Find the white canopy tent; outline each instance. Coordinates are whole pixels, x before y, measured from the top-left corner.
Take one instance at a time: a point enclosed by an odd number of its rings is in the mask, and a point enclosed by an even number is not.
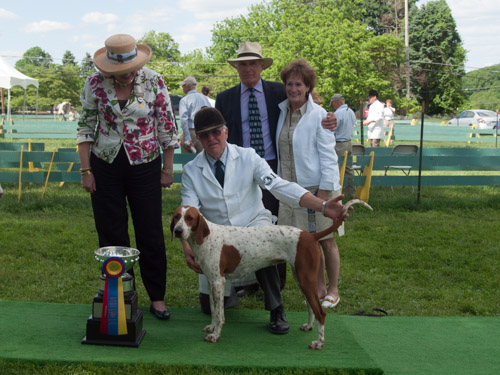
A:
[[[0,56],[0,88],[6,88],[8,91],[7,118],[7,123],[11,123],[11,108],[10,104],[11,92],[11,88],[15,86],[21,86],[24,90],[24,94],[23,107],[27,106],[26,105],[26,90],[29,85],[35,86],[37,90],[36,95],[36,112],[38,112],[38,89],[39,85],[38,80],[29,77],[18,71],[13,67],[6,61]]]

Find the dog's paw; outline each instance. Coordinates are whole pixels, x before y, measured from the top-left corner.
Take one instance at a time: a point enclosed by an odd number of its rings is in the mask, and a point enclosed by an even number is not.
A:
[[[300,328],[301,331],[311,331],[313,327],[313,326],[307,323],[303,324]]]
[[[323,347],[324,342],[322,341],[313,341],[309,346],[310,349],[315,350],[321,350]]]
[[[212,333],[214,330],[214,326],[210,324],[211,325],[207,325],[203,330],[203,332],[205,332]]]
[[[211,334],[209,335],[207,335],[204,339],[205,341],[215,343],[218,341],[219,337],[215,336],[217,335]]]

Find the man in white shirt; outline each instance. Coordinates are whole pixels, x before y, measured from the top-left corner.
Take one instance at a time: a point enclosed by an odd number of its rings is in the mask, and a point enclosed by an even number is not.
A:
[[[366,120],[363,123],[364,126],[368,126],[368,138],[370,147],[380,147],[380,140],[383,136],[384,118],[384,104],[378,100],[378,92],[375,90],[370,90],[368,94],[369,107],[368,116]]]
[[[336,141],[335,150],[338,156],[343,156],[346,150],[350,156],[352,152],[352,145],[351,141],[356,120],[354,112],[345,104],[345,100],[342,94],[333,94],[329,105],[335,109],[335,115],[337,119],[337,128],[335,131],[335,137]],[[343,191],[346,195],[353,196],[355,195],[355,189],[353,185],[353,177],[354,175],[352,167],[346,166],[345,174],[349,183]]]
[[[189,76],[179,83],[182,87],[183,90],[186,95],[179,101],[179,114],[182,128],[181,145],[181,153],[197,153],[201,151],[202,147],[195,135],[193,122],[196,112],[203,107],[210,106],[210,103],[207,96],[201,94],[196,91],[197,83],[196,78]]]
[[[194,122],[196,133],[205,149],[195,159],[185,165],[183,172],[181,193],[182,205],[190,205],[199,209],[206,219],[217,224],[247,227],[247,226],[272,225],[271,212],[264,208],[262,201],[262,189],[269,191],[277,198],[291,205],[305,207],[324,212],[325,216],[334,219],[341,215],[342,206],[339,202],[343,195],[325,201],[315,196],[297,184],[281,179],[271,168],[266,161],[257,154],[253,148],[245,148],[227,143],[228,129],[221,113],[216,108],[202,108],[197,114]],[[270,332],[276,334],[286,334],[290,330],[281,301],[280,282],[276,268],[271,266],[260,270],[255,273],[264,293],[265,309],[271,312],[270,323]],[[195,261],[194,254],[187,241],[182,241],[186,260],[189,267],[201,274],[201,269]],[[206,277],[200,274],[200,289],[208,288]],[[203,311],[209,313],[208,301],[200,300]],[[219,181],[218,169],[223,171]]]

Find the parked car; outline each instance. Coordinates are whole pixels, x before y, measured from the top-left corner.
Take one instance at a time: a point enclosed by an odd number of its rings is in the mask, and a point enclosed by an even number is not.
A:
[[[497,128],[497,124],[499,119],[498,115],[495,111],[480,109],[472,109],[470,110],[466,110],[462,112],[456,117],[448,121],[448,125],[463,126],[471,126],[477,124],[478,129],[493,129]]]

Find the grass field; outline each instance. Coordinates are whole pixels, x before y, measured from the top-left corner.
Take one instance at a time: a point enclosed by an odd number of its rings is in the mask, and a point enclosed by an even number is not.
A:
[[[386,310],[391,316],[494,316],[500,313],[500,274],[498,224],[500,220],[500,187],[437,187],[421,190],[421,202],[417,204],[416,193],[409,188],[372,188],[370,203],[374,208],[373,212],[358,206],[346,225],[346,235],[338,240],[342,260],[340,283],[341,302],[332,314],[350,314],[376,307]],[[42,187],[35,184],[23,187],[22,201],[17,201],[17,190],[15,184],[4,184],[5,195],[0,201],[0,261],[2,265],[0,299],[9,300],[90,304],[98,285],[99,265],[93,258],[93,250],[98,247],[89,198],[77,184],[50,185],[44,200],[40,199]],[[175,185],[172,189],[164,191],[164,221],[168,260],[167,306],[198,307],[197,276],[186,267],[179,241],[170,242],[168,228],[171,214],[180,201],[180,185]],[[0,362],[1,374],[48,373],[88,374],[93,373],[168,373],[193,374],[201,371],[187,368],[168,369],[161,366],[117,366],[112,369],[89,365],[35,364]],[[301,296],[289,271],[289,279],[284,292],[284,303],[286,311],[305,311]],[[262,309],[258,295],[240,300],[240,309]],[[138,275],[139,304],[145,307],[149,304],[141,281]],[[207,369],[207,373],[219,373],[213,369]]]
[[[384,309],[392,316],[497,316],[500,312],[500,238],[498,226],[500,219],[500,187],[435,187],[422,189],[420,203],[417,203],[417,191],[407,188],[371,187],[370,202],[374,212],[357,206],[346,225],[346,235],[338,240],[341,256],[340,303],[332,314],[351,314],[376,307]],[[17,184],[1,184],[5,192],[0,202],[0,286],[0,300],[90,304],[98,286],[99,264],[93,259],[93,251],[98,247],[89,196],[76,184],[49,184],[45,197],[41,199],[42,185],[24,183],[22,198],[17,200]],[[171,214],[180,202],[180,185],[175,185],[172,189],[164,190],[163,206],[168,262],[166,306],[198,308],[197,276],[187,268],[179,241],[171,241],[168,229]],[[170,367],[158,365],[122,365],[108,366],[85,364],[32,363],[0,361],[0,374],[27,374],[223,374],[220,370],[208,368]],[[283,296],[286,311],[306,311],[300,293],[290,273]],[[240,309],[263,309],[258,295],[240,300]],[[74,146],[73,140],[44,140],[48,151]],[[140,306],[149,305],[139,274],[137,285]],[[238,372],[232,374],[257,374],[261,371]],[[446,147],[441,142],[428,147]],[[309,374],[313,372],[298,370],[296,374]]]

